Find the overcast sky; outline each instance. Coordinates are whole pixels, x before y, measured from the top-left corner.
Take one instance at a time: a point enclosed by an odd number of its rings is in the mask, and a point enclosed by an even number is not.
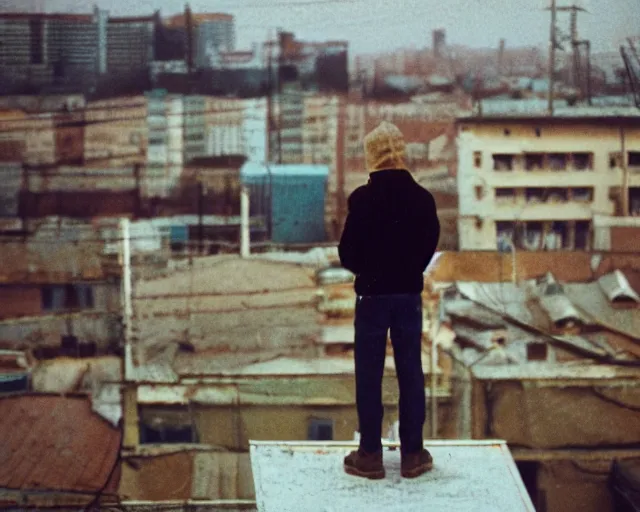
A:
[[[497,47],[500,38],[505,38],[508,46],[539,46],[545,48],[548,40],[550,15],[543,8],[549,5],[549,0],[219,0],[190,0],[191,8],[197,12],[227,12],[236,16],[238,48],[247,48],[254,42],[265,40],[269,31],[279,27],[294,32],[297,38],[305,40],[344,39],[351,42],[351,53],[375,52],[400,47],[423,47],[431,45],[431,30],[441,27],[446,29],[448,43],[482,47]],[[640,35],[637,23],[640,18],[640,0],[557,0],[558,6],[580,3],[588,8],[589,13],[580,13],[578,20],[579,37],[592,40],[593,51],[616,50],[624,37]],[[184,10],[185,0],[97,0],[90,2],[83,0],[0,0],[0,10],[25,10],[44,5],[47,12],[89,12],[94,4],[111,11],[113,15],[144,15],[160,9],[163,16]],[[569,15],[561,12],[558,17],[558,27],[568,33]]]

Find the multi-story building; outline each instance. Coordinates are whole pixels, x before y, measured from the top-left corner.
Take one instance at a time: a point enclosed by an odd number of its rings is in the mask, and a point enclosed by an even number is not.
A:
[[[93,14],[0,13],[0,74],[7,83],[13,84],[18,91],[30,87],[40,87],[54,84],[93,85],[101,75],[127,73],[147,68],[153,59],[154,21],[153,17],[141,18],[110,18],[107,11],[95,8]]]
[[[147,111],[148,133],[146,186],[148,195],[163,197],[170,193],[178,183],[182,170],[184,158],[184,98],[179,95],[168,95],[164,90],[155,90],[147,95]]]
[[[132,18],[112,18],[108,19],[107,38],[107,68],[109,72],[124,72],[147,68],[154,59],[154,17],[134,17]]]
[[[206,123],[206,101],[205,97],[198,95],[190,95],[184,97],[184,161],[188,162],[195,158],[207,156]]]
[[[208,97],[205,104],[206,110],[206,142],[207,154],[211,156],[239,155],[244,153],[244,137],[243,123],[245,119],[245,108],[244,101],[239,99]]]
[[[192,39],[193,51],[193,61],[196,68],[209,68],[213,66],[221,52],[232,52],[235,48],[235,30],[234,17],[228,14],[220,13],[195,13],[191,15],[193,27]],[[174,29],[187,29],[187,20],[185,14],[179,14],[165,20],[165,26]]]
[[[629,215],[640,215],[640,114],[630,109],[618,109],[614,112],[595,108],[567,107],[557,109],[553,116],[541,114],[482,115],[458,118],[458,174],[459,212],[458,229],[460,250],[524,249],[529,250],[615,250],[616,241],[622,235],[614,228],[627,226]]]
[[[99,44],[98,31],[98,25],[92,15],[61,15],[45,20],[34,19],[29,22],[36,31],[32,32],[32,36],[41,41],[45,50],[46,62],[54,66],[54,77],[61,78],[72,76],[78,76],[82,74],[95,75],[98,67],[98,48]],[[38,49],[33,46],[32,58],[37,56]],[[44,37],[36,35],[41,30]]]
[[[315,95],[304,98],[304,116],[302,140],[303,144],[303,160],[305,164],[326,164],[333,168],[336,160],[336,143],[338,119],[339,97],[335,95],[331,96]]]

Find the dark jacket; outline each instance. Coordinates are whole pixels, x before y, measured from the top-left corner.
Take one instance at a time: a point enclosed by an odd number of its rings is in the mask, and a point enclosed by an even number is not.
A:
[[[349,209],[339,246],[339,255],[342,266],[356,275],[355,290],[358,295],[373,295],[419,293],[423,290],[424,282],[423,274],[434,254],[439,240],[440,228],[434,199],[431,193],[417,183],[409,172],[404,170],[383,170],[371,173],[369,183],[356,189],[349,198],[348,205]]]

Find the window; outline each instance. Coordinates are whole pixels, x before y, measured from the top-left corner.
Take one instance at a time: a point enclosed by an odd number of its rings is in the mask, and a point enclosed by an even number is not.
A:
[[[540,222],[529,222],[524,224],[522,240],[522,246],[527,250],[535,251],[540,249],[542,243],[543,233],[543,224]]]
[[[0,379],[0,394],[5,393],[9,393],[22,392],[29,391],[29,379],[27,374],[4,374]]]
[[[483,187],[480,185],[476,185],[475,188],[475,192],[476,198],[477,200],[481,200],[483,196]]]
[[[198,443],[198,433],[188,407],[186,406],[141,406],[139,410],[140,424],[140,444]]]
[[[516,190],[513,188],[495,188],[495,194],[496,200],[506,202],[515,200],[516,194]]]
[[[548,202],[553,203],[567,202],[568,200],[569,193],[568,189],[564,188],[551,188],[547,190],[548,194]]]
[[[496,171],[509,171],[513,170],[514,155],[510,154],[494,154],[493,157],[494,165],[493,169]]]
[[[594,194],[593,188],[583,187],[585,188],[575,188],[571,190],[571,196],[574,201],[585,202],[593,202],[593,192]]]
[[[474,167],[476,168],[480,168],[482,165],[482,154],[480,151],[476,151],[473,156],[474,160]]]
[[[633,167],[640,167],[640,152],[636,151],[630,151],[628,154],[628,166]]]
[[[593,168],[593,153],[573,153],[572,158],[572,165],[574,170],[585,170]]]
[[[509,221],[497,221],[496,224],[496,230],[497,250],[501,252],[510,252],[512,249],[512,242],[514,235],[514,223]]]
[[[528,154],[525,154],[525,169],[528,171],[542,170],[544,166],[544,154],[539,154],[532,153]]]
[[[48,311],[58,311],[65,308],[65,290],[63,286],[55,285],[50,286],[46,286],[41,289],[41,305],[43,310]]]
[[[629,187],[629,214],[632,216],[640,216],[640,187]]]
[[[590,250],[590,221],[577,221],[575,224],[575,248],[578,250]]]
[[[308,433],[308,440],[323,441],[333,440],[334,432],[334,421],[330,419],[321,419],[313,418],[309,420]]]
[[[548,354],[548,347],[546,343],[540,342],[532,342],[527,344],[527,361],[546,361]]]
[[[525,193],[526,203],[543,203],[546,199],[545,189],[541,188],[526,188]]]
[[[545,250],[551,250],[570,249],[569,228],[567,221],[556,221],[551,223],[550,227],[546,234],[544,246]]]
[[[44,311],[59,311],[67,309],[90,309],[94,308],[94,299],[93,286],[88,284],[68,284],[64,285],[47,285],[41,288],[41,306]]]
[[[550,169],[554,171],[565,170],[567,169],[568,156],[567,154],[557,153],[552,153],[548,155],[548,164]]]

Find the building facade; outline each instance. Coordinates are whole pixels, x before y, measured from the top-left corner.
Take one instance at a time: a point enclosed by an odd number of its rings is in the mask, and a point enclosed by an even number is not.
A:
[[[609,230],[594,228],[595,216],[617,219],[640,213],[640,115],[631,111],[605,116],[602,111],[592,110],[581,113],[575,110],[569,112],[557,112],[555,116],[511,116],[468,117],[458,119],[458,189],[460,210],[458,224],[460,250],[510,250],[512,243],[516,249],[533,250],[582,250],[605,249]]]
[[[107,29],[107,71],[112,72],[124,72],[148,68],[154,59],[154,19],[150,17],[142,17],[138,18],[109,18]]]
[[[93,14],[5,13],[0,15],[0,72],[3,88],[7,94],[32,88],[40,88],[53,85],[92,86],[108,73],[129,74],[148,68],[154,57],[154,39],[155,27],[153,18],[111,18],[108,11],[95,8]]]
[[[182,171],[184,159],[184,98],[179,95],[169,95],[163,90],[155,90],[147,95],[147,115],[148,131],[146,187],[148,195],[153,196],[165,197],[178,184]]]
[[[195,13],[191,15],[192,25],[192,33],[191,38],[193,51],[192,55],[194,66],[199,69],[204,69],[214,67],[219,58],[221,52],[231,52],[235,50],[235,24],[233,16],[225,13]],[[171,29],[189,30],[186,14],[179,14],[165,19],[164,25]]]

